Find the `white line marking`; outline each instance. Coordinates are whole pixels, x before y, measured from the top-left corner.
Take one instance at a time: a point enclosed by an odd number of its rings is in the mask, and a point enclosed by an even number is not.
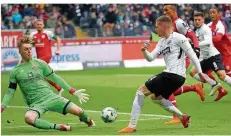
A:
[[[8,129],[17,128],[30,128],[31,127],[32,129],[32,126],[26,125],[28,126],[19,126],[7,127],[3,127]],[[137,121],[143,121],[156,120],[167,119],[165,118],[149,118],[147,119],[140,119]],[[130,120],[117,120],[114,122],[127,122]],[[83,123],[79,122],[81,123],[65,123],[67,124],[72,125],[81,124],[85,124]],[[94,121],[97,122],[99,121]]]
[[[161,115],[151,114],[140,114],[140,116],[153,117],[168,118],[172,118],[172,116]],[[29,107],[23,106],[7,106],[10,108],[23,108],[24,109]],[[91,110],[85,110],[86,112],[95,113],[101,113],[101,111]],[[121,112],[117,112],[118,114],[125,115],[130,115],[130,113]]]

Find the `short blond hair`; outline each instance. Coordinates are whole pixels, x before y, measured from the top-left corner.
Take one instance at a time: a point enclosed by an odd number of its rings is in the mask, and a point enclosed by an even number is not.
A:
[[[19,49],[23,44],[29,44],[33,45],[33,39],[28,35],[27,35],[23,36],[23,37],[19,39],[17,45]]]
[[[165,15],[163,15],[159,17],[156,19],[156,22],[163,22],[168,23],[171,27],[172,25],[172,19],[169,17]]]

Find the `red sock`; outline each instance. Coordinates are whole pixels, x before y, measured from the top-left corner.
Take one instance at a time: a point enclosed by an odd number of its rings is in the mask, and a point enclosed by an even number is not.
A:
[[[184,85],[186,86],[183,86],[179,88],[173,93],[175,97],[176,96],[181,95],[183,93],[190,92],[195,90],[195,87],[192,85],[188,86]]]
[[[175,96],[172,94],[171,94],[168,100],[176,107],[178,107],[177,103],[176,102]],[[173,116],[173,117],[177,117],[174,113]]]
[[[57,88],[55,89],[59,92],[62,88],[57,84],[47,79],[47,80],[51,86],[52,85],[54,88]]]

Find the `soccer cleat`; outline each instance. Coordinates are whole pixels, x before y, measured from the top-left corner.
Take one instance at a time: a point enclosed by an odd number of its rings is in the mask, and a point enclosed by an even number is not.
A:
[[[174,117],[169,121],[165,122],[164,124],[168,125],[169,124],[180,124],[182,122],[177,118],[179,117]]]
[[[228,94],[228,91],[224,90],[223,91],[219,91],[218,94],[217,98],[213,101],[218,101],[223,97]]]
[[[182,117],[181,122],[184,128],[187,128],[188,127],[190,122],[190,117],[192,116],[184,115],[186,114],[182,115]]]
[[[72,130],[71,127],[72,126],[66,125],[61,124],[60,127],[60,131],[71,131]]]
[[[92,120],[90,120],[89,124],[88,122],[88,127],[92,127],[96,126],[94,121]]]
[[[213,96],[218,89],[219,88],[221,87],[221,84],[217,82],[215,85],[212,85],[211,90],[209,95],[212,96]]]
[[[120,133],[131,133],[136,132],[136,128],[125,127],[125,128],[117,132]]]
[[[194,85],[195,89],[195,91],[200,97],[201,101],[204,101],[205,99],[205,95],[203,89],[203,84],[202,83],[198,83]]]

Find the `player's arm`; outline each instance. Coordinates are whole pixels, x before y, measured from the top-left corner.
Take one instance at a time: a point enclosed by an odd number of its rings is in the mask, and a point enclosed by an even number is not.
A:
[[[199,42],[197,38],[195,33],[194,33],[186,22],[179,22],[181,23],[177,23],[176,28],[177,26],[177,29],[180,33],[184,35],[192,41],[193,49],[199,59],[200,54],[199,43]]]
[[[189,42],[186,37],[179,37],[178,45],[182,48],[181,49],[187,54],[185,55],[189,56],[194,66],[195,66],[200,77],[202,82],[206,82],[206,80],[204,76],[203,75],[201,67],[199,60],[196,55],[196,54],[193,50]]]
[[[88,102],[86,101],[89,100],[88,96],[90,95],[83,93],[85,90],[86,89],[80,89],[78,90],[69,86],[67,82],[62,78],[56,74],[50,66],[45,62],[41,60],[39,60],[43,68],[43,73],[44,77],[48,78],[48,79],[57,84],[61,86],[64,90],[68,90],[70,94],[74,95],[79,98],[80,103],[84,102]]]
[[[17,88],[17,83],[13,75],[13,73],[11,73],[10,76],[10,80],[8,90],[4,96],[1,104],[1,112],[5,111],[4,110],[9,104],[13,97]]]
[[[218,24],[218,26],[217,31],[215,36],[213,36],[213,42],[217,42],[221,41],[222,38],[225,33],[225,28],[223,24]]]
[[[155,49],[150,53],[151,52],[147,51],[147,49],[150,45],[150,43],[144,43],[141,49],[142,52],[146,60],[150,62],[154,60],[155,60],[156,57],[159,56],[159,48],[158,43]]]
[[[56,47],[57,47],[56,51],[56,55],[59,55],[60,54],[61,40],[60,38],[51,31],[47,31],[48,35],[50,38],[55,40],[56,42]]]

